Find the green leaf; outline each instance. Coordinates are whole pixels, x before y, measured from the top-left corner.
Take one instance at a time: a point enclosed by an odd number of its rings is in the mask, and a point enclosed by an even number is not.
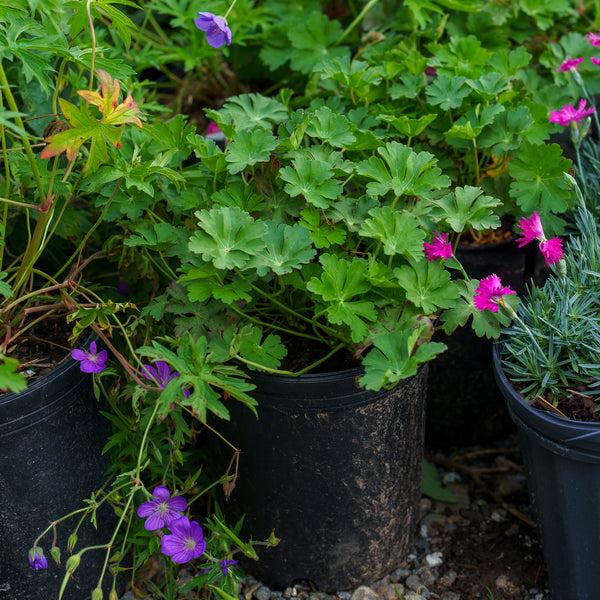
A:
[[[27,383],[24,375],[16,372],[19,366],[18,360],[11,358],[9,358],[0,353],[0,391],[9,391],[13,393],[18,393],[23,391],[27,388]]]
[[[281,361],[287,354],[287,350],[281,342],[281,338],[277,335],[269,333],[263,341],[261,329],[248,325],[241,330],[237,336],[239,340],[239,348],[237,352],[244,360],[269,368],[274,369],[279,368]]]
[[[511,88],[510,80],[505,76],[500,73],[491,71],[481,75],[477,80],[467,79],[466,83],[486,102],[487,102],[497,99],[502,92]]]
[[[253,255],[265,247],[264,237],[267,231],[267,226],[262,222],[256,221],[247,213],[236,207],[221,207],[208,210],[195,211],[195,215],[199,220],[198,225],[200,230],[195,231],[190,239],[189,248],[192,252],[201,255],[203,260],[207,262],[212,262],[217,269],[228,269],[243,268]]]
[[[480,109],[480,104],[473,110],[468,111],[465,115],[457,120],[446,134],[446,139],[451,140],[456,138],[464,140],[474,140],[480,135],[484,128],[494,122],[497,115],[505,110],[503,106],[499,104],[492,104]]]
[[[438,114],[426,114],[418,118],[412,118],[406,115],[396,116],[381,114],[377,116],[381,120],[390,124],[403,136],[411,138],[417,136],[425,130],[427,126],[437,118]]]
[[[501,200],[483,194],[483,190],[478,187],[466,186],[455,188],[454,192],[446,195],[439,199],[432,200],[432,204],[437,208],[432,210],[431,215],[436,221],[447,223],[456,233],[461,233],[470,228],[479,231],[500,227],[500,219],[492,209],[502,204]]]
[[[310,232],[312,240],[316,248],[327,248],[331,246],[342,245],[348,233],[342,226],[322,221],[322,211],[315,208],[308,208],[301,211],[299,224]]]
[[[343,32],[339,19],[330,21],[322,11],[316,11],[311,13],[307,20],[299,23],[287,33],[292,45],[290,62],[292,69],[305,74],[310,73],[317,64],[325,60],[341,58],[349,54],[348,48],[343,46],[334,46]]]
[[[450,491],[443,487],[439,473],[437,469],[432,463],[425,459],[423,459],[423,465],[421,489],[421,493],[432,499],[443,502],[454,503],[458,502],[458,500]]]
[[[247,167],[262,162],[267,162],[272,151],[276,149],[278,145],[278,141],[270,131],[260,128],[253,130],[241,130],[236,133],[234,139],[228,144],[225,158],[228,164],[227,170],[232,174],[238,173]]]
[[[289,273],[294,269],[299,269],[314,258],[316,251],[312,246],[312,239],[309,231],[300,224],[289,225],[285,224],[278,224],[273,221],[266,221],[267,232],[264,238],[265,247],[257,252],[255,256],[248,263],[248,268],[256,268],[258,273],[261,278],[270,270],[279,275]]]
[[[283,167],[279,172],[281,179],[287,182],[284,189],[292,197],[302,195],[306,201],[319,208],[327,208],[330,204],[329,200],[336,199],[343,191],[342,185],[333,179],[333,173],[329,163],[318,160],[310,160],[302,156],[299,156],[292,161],[293,166]]]
[[[526,106],[520,106],[515,109],[505,111],[497,115],[492,126],[485,129],[477,139],[478,148],[486,148],[491,147],[491,152],[496,156],[501,156],[503,152],[508,152],[517,148],[520,144],[524,134],[535,122]]]
[[[471,90],[466,84],[466,78],[457,76],[451,77],[444,74],[439,74],[426,88],[427,102],[431,105],[439,105],[443,110],[447,110],[457,108],[461,106],[464,98],[470,94]]]
[[[287,119],[288,115],[288,110],[282,103],[274,98],[267,97],[257,93],[249,93],[230,97],[221,109],[217,111],[209,109],[205,111],[208,118],[216,122],[227,137],[231,138],[235,132],[250,130],[258,127],[269,131],[276,125]]]
[[[320,279],[313,277],[307,284],[308,290],[322,297],[327,304],[327,315],[330,322],[336,324],[346,324],[350,327],[352,340],[357,343],[364,338],[368,332],[368,327],[366,320],[372,322],[376,320],[377,313],[372,302],[365,300],[354,300],[355,296],[360,296],[370,291],[370,285],[366,279],[367,267],[366,263],[356,260],[351,262],[330,254],[324,254],[319,258],[324,270]]]
[[[536,210],[542,213],[551,212],[562,213],[572,205],[573,193],[564,179],[564,173],[570,169],[572,162],[562,156],[562,150],[558,144],[543,144],[539,145],[524,141],[516,152],[513,160],[509,161],[508,166],[510,175],[516,179],[511,184],[509,193],[516,201],[521,210],[527,215]]]
[[[343,148],[351,144],[355,141],[355,136],[351,133],[349,123],[345,116],[341,114],[334,113],[329,107],[323,106],[314,112],[314,118],[309,121],[306,128],[306,134],[311,137],[319,139],[333,147]]]
[[[420,330],[429,326],[424,325],[417,329],[405,329],[388,333],[378,337],[373,341],[374,347],[363,359],[362,364],[365,369],[365,373],[358,382],[367,389],[374,390],[392,387],[401,380],[416,375],[419,365],[432,359],[447,348],[444,344],[436,342],[430,342],[417,345],[422,333]]]
[[[365,220],[359,231],[360,236],[376,239],[383,243],[383,250],[386,255],[394,255],[398,254],[411,257],[417,260],[423,256],[423,242],[425,238],[425,232],[412,214],[403,212],[395,212],[388,206],[372,208],[368,213],[370,217]]]
[[[454,281],[451,281],[450,274],[439,261],[432,261],[422,260],[418,262],[412,260],[410,264],[394,269],[394,273],[400,285],[405,291],[407,299],[426,314],[435,314],[439,308],[449,308],[454,306],[456,300],[459,296],[459,290]]]
[[[378,148],[378,152],[384,159],[373,156],[357,165],[357,174],[376,181],[367,184],[367,194],[374,196],[382,196],[391,191],[398,197],[404,195],[417,196],[426,200],[432,199],[435,190],[446,187],[451,183],[448,176],[442,174],[441,169],[436,166],[437,160],[434,155],[427,152],[416,152],[404,145],[395,141],[386,143],[383,147]]]

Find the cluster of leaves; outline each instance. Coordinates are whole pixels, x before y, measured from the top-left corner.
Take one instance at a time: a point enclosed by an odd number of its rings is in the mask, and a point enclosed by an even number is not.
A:
[[[527,398],[550,393],[555,405],[561,397],[582,382],[592,394],[600,393],[600,370],[597,359],[600,343],[600,237],[596,219],[586,205],[583,196],[577,187],[578,203],[575,210],[577,234],[569,238],[565,254],[566,274],[554,273],[541,287],[531,286],[517,310],[518,317],[506,331],[505,350],[502,362],[505,370],[512,380],[523,386],[522,392]],[[574,179],[567,175],[568,182],[576,186]]]

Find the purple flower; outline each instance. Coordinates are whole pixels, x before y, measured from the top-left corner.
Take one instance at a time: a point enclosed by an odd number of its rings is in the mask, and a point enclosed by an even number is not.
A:
[[[220,563],[221,570],[223,574],[223,577],[227,575],[229,571],[228,566],[234,566],[238,564],[238,560],[234,560],[226,559],[224,558]]]
[[[117,292],[121,295],[126,296],[130,295],[131,292],[130,287],[127,281],[120,281],[117,287]]]
[[[179,372],[175,371],[171,372],[171,367],[167,362],[159,360],[155,362],[155,367],[147,364],[143,365],[142,369],[142,373],[147,379],[156,383],[161,389],[165,388],[168,382],[175,378],[180,376]],[[190,390],[184,390],[184,394],[186,398],[190,396]]]
[[[220,48],[225,42],[228,47],[232,40],[232,33],[224,18],[220,17],[208,12],[198,12],[199,17],[194,22],[197,28],[206,33],[206,39],[209,45],[215,48]]]
[[[29,562],[30,566],[36,570],[40,569],[44,569],[48,567],[48,563],[46,557],[44,556],[43,549],[39,547],[35,547],[29,550]]]
[[[80,366],[80,370],[86,373],[99,373],[106,368],[107,353],[106,348],[98,353],[96,342],[92,341],[90,344],[90,350],[89,352],[79,349],[74,349],[71,354],[72,358],[81,362]]]
[[[175,563],[184,563],[201,556],[205,549],[206,545],[200,525],[194,521],[190,522],[187,517],[183,516],[178,519],[171,522],[169,526],[171,533],[163,536],[161,539],[161,550],[163,554],[170,556]]]
[[[137,511],[138,516],[146,519],[144,526],[147,531],[154,531],[160,529],[164,526],[170,527],[173,522],[183,517],[180,513],[187,509],[187,502],[184,497],[176,496],[170,498],[169,490],[163,485],[154,487],[153,494],[153,500],[142,503],[139,507]]]
[[[594,107],[586,108],[586,100],[582,99],[579,103],[577,110],[571,104],[567,104],[558,111],[552,111],[548,121],[557,123],[565,127],[571,123],[577,123],[581,121],[581,119],[586,117],[594,112]]]
[[[572,59],[569,55],[566,60],[561,64],[557,70],[557,72],[577,71],[577,68],[579,64],[584,61],[584,57]]]

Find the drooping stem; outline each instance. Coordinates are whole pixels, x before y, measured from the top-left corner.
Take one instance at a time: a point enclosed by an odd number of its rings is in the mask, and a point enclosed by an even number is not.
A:
[[[362,20],[366,14],[379,0],[370,0],[365,6],[362,10],[350,24],[333,45],[334,47],[340,44],[355,28]]]

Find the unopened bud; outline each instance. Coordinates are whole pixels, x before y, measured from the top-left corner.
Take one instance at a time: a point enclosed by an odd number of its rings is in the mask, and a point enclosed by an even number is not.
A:
[[[60,566],[60,557],[61,555],[60,548],[56,546],[53,546],[50,551],[52,557],[58,566],[59,564]]]
[[[103,600],[103,593],[102,589],[98,587],[94,589],[92,593],[91,600]]]
[[[76,570],[80,563],[80,554],[75,554],[68,559],[66,563],[66,569],[68,573],[72,573]]]
[[[109,595],[109,596],[108,600],[119,600],[118,595],[115,589],[112,589]]]
[[[74,533],[69,536],[67,543],[67,549],[69,552],[73,552],[75,546],[78,540],[78,535]]]

